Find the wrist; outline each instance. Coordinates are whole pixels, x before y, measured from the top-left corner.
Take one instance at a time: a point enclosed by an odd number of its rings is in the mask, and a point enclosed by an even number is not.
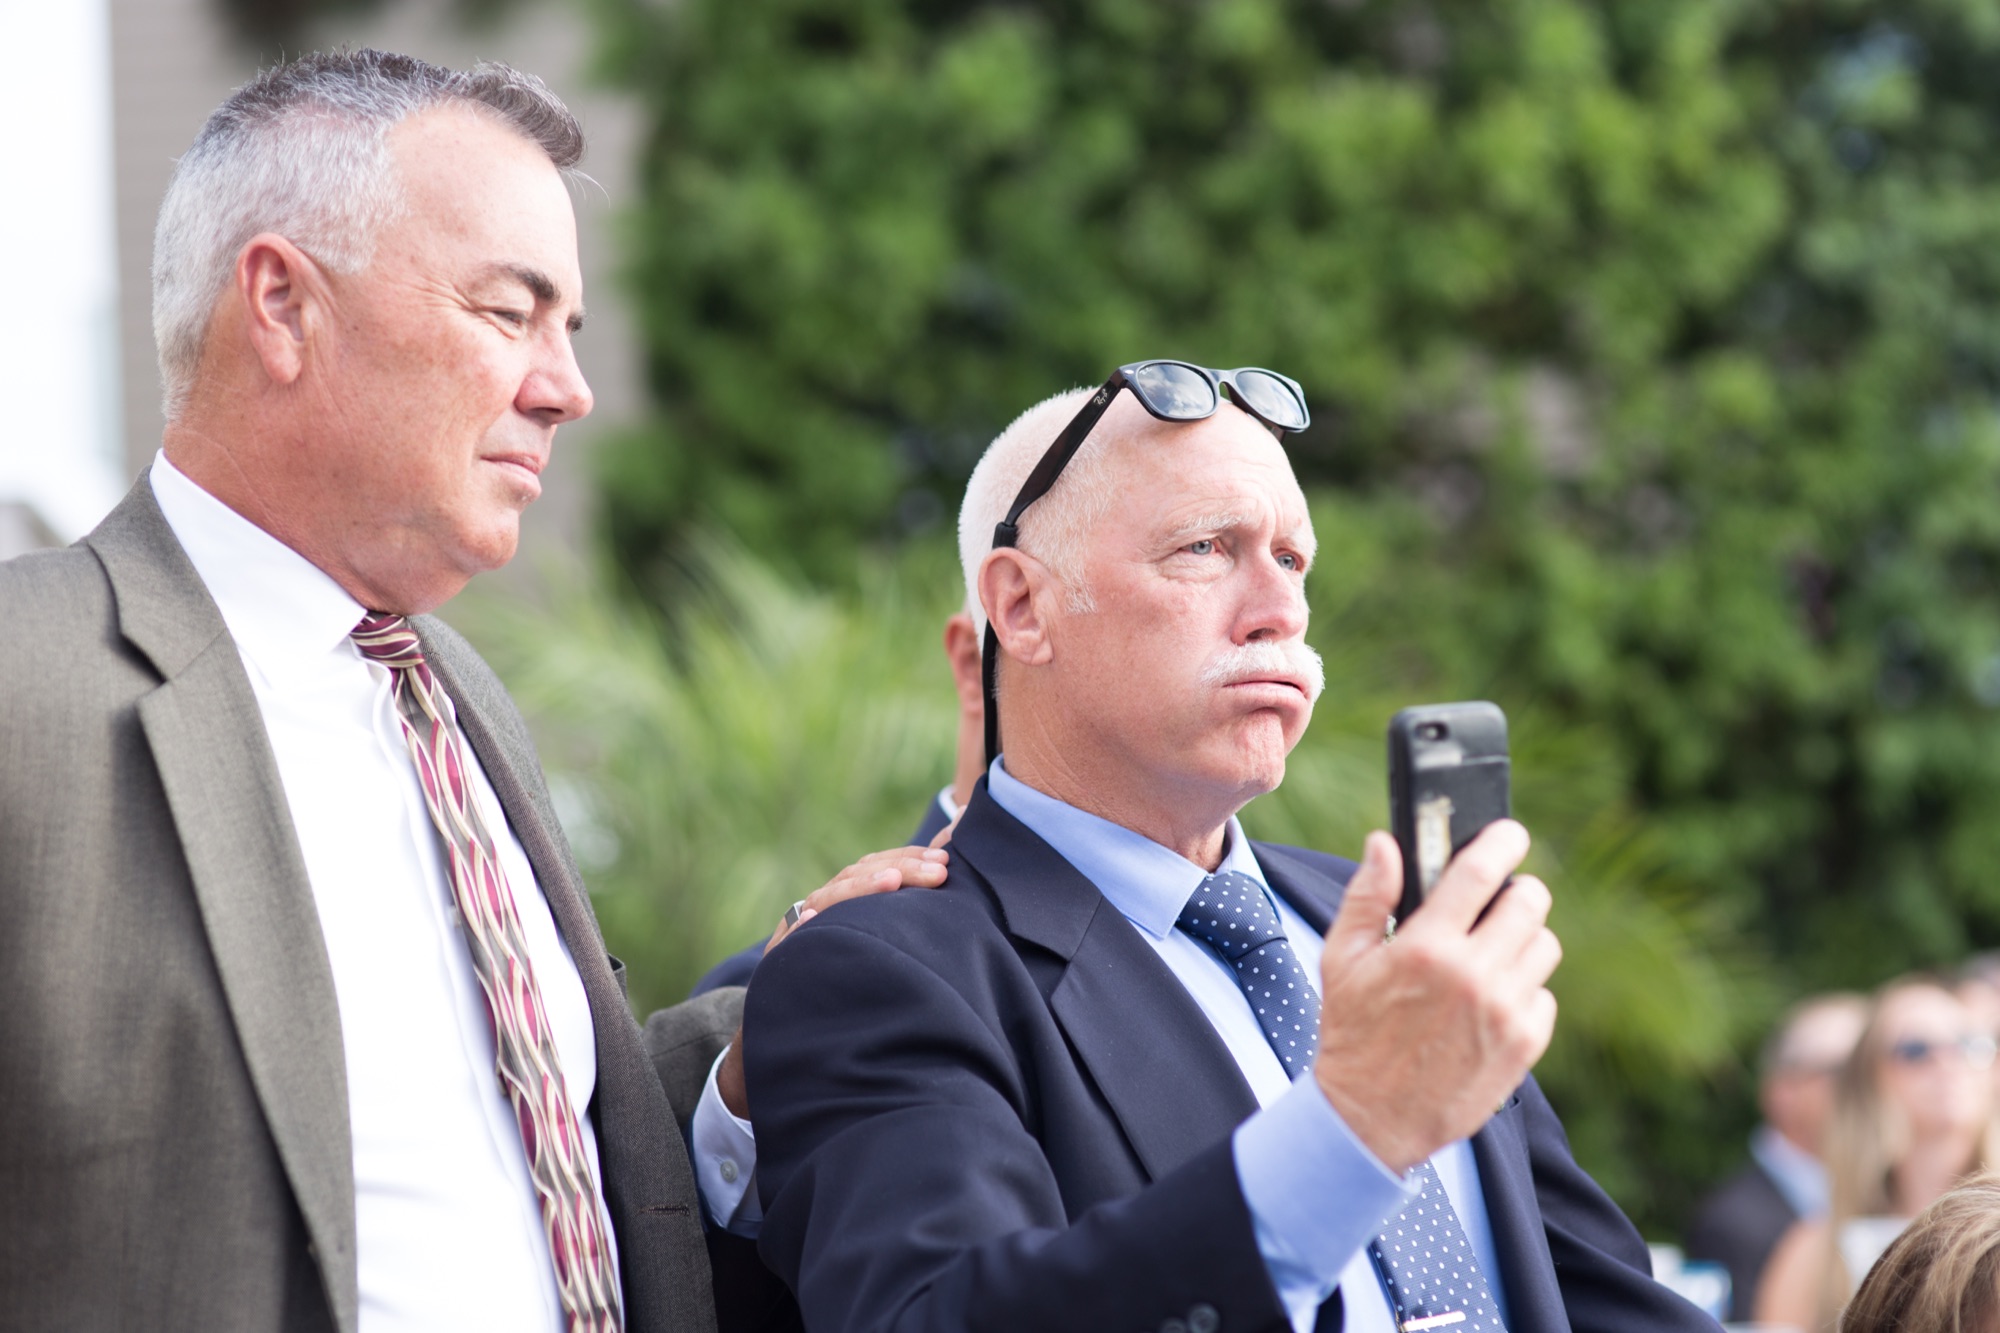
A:
[[[716,1073],[717,1091],[729,1112],[740,1119],[749,1120],[746,1085],[741,1054],[743,1033],[739,1025]]]
[[[1315,1068],[1315,1080],[1321,1094],[1360,1144],[1384,1166],[1400,1176],[1430,1157],[1436,1146],[1426,1144],[1402,1108],[1385,1108],[1355,1096],[1322,1068]]]

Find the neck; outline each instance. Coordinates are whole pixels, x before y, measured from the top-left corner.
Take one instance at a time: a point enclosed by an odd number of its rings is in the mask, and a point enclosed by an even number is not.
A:
[[[969,719],[962,717],[957,752],[958,757],[952,788],[953,801],[961,810],[968,803],[976,784],[985,771],[983,762],[984,750],[983,717],[974,714]]]
[[[1046,743],[1048,737],[1032,727],[1013,727],[1006,750],[1006,769],[1017,780],[1056,799],[1146,837],[1209,871],[1219,868],[1223,856],[1227,824],[1238,806],[1224,806],[1195,799],[1199,793],[1147,791],[1128,781],[1131,775],[1109,772],[1106,765],[1073,762],[1067,750]]]

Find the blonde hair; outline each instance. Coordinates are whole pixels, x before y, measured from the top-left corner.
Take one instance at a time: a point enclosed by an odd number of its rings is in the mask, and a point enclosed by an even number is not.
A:
[[[1891,1214],[1895,1211],[1895,1171],[1911,1149],[1911,1129],[1899,1109],[1883,1095],[1881,1072],[1890,1045],[1886,1016],[1896,998],[1920,989],[1952,994],[1937,978],[1912,974],[1886,983],[1871,998],[1866,1022],[1854,1050],[1837,1075],[1834,1104],[1825,1151],[1830,1190],[1822,1282],[1813,1325],[1818,1328],[1844,1327],[1839,1320],[1859,1275],[1849,1273],[1838,1246],[1843,1224],[1858,1218]],[[1967,1173],[2000,1161],[2000,1146],[1991,1123],[1962,1167]]]
[[[1991,1333],[2000,1323],[2000,1174],[1988,1171],[1950,1191],[1930,1206],[1887,1250],[1869,1272],[1839,1323],[1840,1333]]]

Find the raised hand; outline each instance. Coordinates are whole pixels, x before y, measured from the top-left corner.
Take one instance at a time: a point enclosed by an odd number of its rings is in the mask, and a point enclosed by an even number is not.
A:
[[[1496,901],[1495,895],[1527,853],[1530,839],[1522,825],[1508,819],[1491,825],[1456,855],[1422,908],[1385,940],[1385,924],[1398,905],[1403,872],[1399,847],[1387,834],[1373,832],[1326,941],[1321,970],[1322,1002],[1316,1081],[1350,1128],[1381,1161],[1399,1173],[1478,1130],[1513,1091],[1548,1047],[1557,1007],[1545,984],[1561,959],[1561,945],[1545,923],[1552,902],[1547,887],[1534,876],[1518,876]]]

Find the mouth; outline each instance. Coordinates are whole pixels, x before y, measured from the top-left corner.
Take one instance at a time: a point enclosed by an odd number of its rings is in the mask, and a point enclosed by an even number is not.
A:
[[[1279,699],[1302,702],[1309,700],[1311,696],[1308,686],[1302,678],[1282,675],[1261,675],[1228,682],[1225,688],[1250,691],[1254,693],[1268,693]]]
[[[539,477],[547,461],[546,456],[534,453],[515,452],[484,456],[482,461],[498,466],[516,479],[532,498],[539,496],[541,489]]]

